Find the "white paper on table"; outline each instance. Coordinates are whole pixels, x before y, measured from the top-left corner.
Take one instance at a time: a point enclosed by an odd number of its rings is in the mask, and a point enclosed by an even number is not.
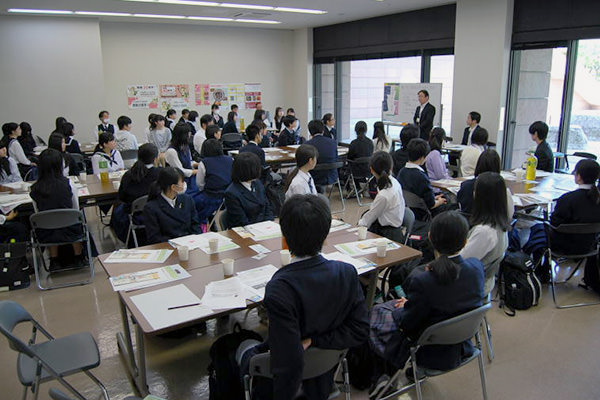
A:
[[[336,219],[332,219],[331,223],[330,232],[329,230],[330,233],[349,228],[351,227],[351,225],[341,220]]]
[[[90,195],[90,193],[88,187],[82,187],[76,190],[78,190],[78,196],[83,196]]]
[[[377,249],[377,242],[386,239],[380,238],[351,242],[339,244],[334,246],[337,250],[348,255],[352,257],[356,256],[369,254],[376,253]],[[400,248],[400,246],[394,242],[388,240],[387,249],[388,251],[393,250]]]
[[[520,197],[516,196],[517,195],[512,195],[513,204],[516,206],[523,206],[523,204]]]
[[[536,178],[540,178],[547,177],[552,175],[552,173],[546,171],[540,170],[536,170]]]
[[[339,252],[332,252],[334,253],[322,254],[326,259],[344,262],[354,266],[356,270],[359,275],[366,272],[376,269],[376,264],[373,263],[363,258],[354,258],[346,254]]]
[[[460,181],[452,179],[439,179],[441,180],[432,181],[435,183],[444,186],[460,186],[462,182],[463,181]]]
[[[103,261],[106,263],[164,263],[174,251],[169,249],[151,250],[127,249],[121,249],[113,252],[108,258]]]
[[[269,253],[272,251],[260,244],[253,244],[255,245],[250,245],[249,248],[259,254],[264,254]]]
[[[538,195],[530,193],[526,194],[516,193],[518,194],[512,195],[518,197],[522,200],[526,201],[533,204],[544,204],[549,203],[551,199]]]
[[[268,152],[276,152],[281,151],[281,149],[274,147],[271,147],[267,148],[263,148],[263,151]]]
[[[109,279],[114,291],[128,291],[140,289],[187,278],[191,276],[188,272],[179,265],[174,265],[151,269],[109,278]]]
[[[174,247],[187,246],[190,250],[199,248],[208,253],[209,251],[209,240],[214,239],[218,239],[219,251],[225,251],[221,249],[226,247],[239,248],[231,239],[215,232],[208,232],[203,234],[189,235],[169,240],[169,243]]]
[[[457,195],[460,190],[460,187],[459,187],[453,186],[455,187],[449,187],[444,190],[446,190],[454,194],[455,195]]]
[[[213,310],[244,308],[246,307],[246,295],[248,292],[245,286],[241,282],[238,277],[233,277],[231,278],[212,282],[207,285],[202,300],[203,305]]]
[[[287,147],[296,149],[300,147],[300,145],[288,145],[290,146],[285,146]]]
[[[258,241],[260,240],[273,239],[271,238],[281,237],[281,230],[279,225],[273,221],[264,221],[256,224],[248,225],[244,227],[246,231],[252,234],[253,239]]]
[[[507,171],[501,171],[500,175],[506,180],[510,180],[512,181],[516,180],[516,178],[515,174],[512,173]]]
[[[272,277],[278,270],[275,266],[270,264],[261,267],[237,273],[237,276],[242,283],[254,289],[259,294],[261,299],[264,299],[266,285],[270,281]]]
[[[201,318],[208,315],[212,314],[212,310],[201,303],[200,299],[183,284],[156,290],[130,297],[132,301],[150,324],[156,330]],[[200,305],[169,310],[168,308],[184,305],[200,303]]]
[[[3,183],[2,186],[10,188],[14,190],[22,190],[22,187],[24,183],[28,188],[32,186],[33,183],[31,182],[12,182],[10,183]]]
[[[23,204],[31,203],[32,200],[29,194],[5,194],[0,196],[0,211],[5,215],[9,213],[20,205]]]

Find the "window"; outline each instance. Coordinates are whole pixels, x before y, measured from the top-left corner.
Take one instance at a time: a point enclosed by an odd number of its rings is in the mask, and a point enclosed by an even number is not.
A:
[[[442,83],[442,97],[441,101],[442,105],[442,114],[441,125],[445,130],[448,136],[450,135],[452,103],[454,66],[454,55],[442,55],[438,56],[431,56],[430,71],[430,83]]]

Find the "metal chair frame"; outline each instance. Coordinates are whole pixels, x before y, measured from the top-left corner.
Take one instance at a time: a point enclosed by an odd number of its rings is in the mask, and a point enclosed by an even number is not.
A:
[[[148,195],[140,197],[132,202],[130,212],[128,216],[129,222],[129,226],[125,243],[125,246],[128,247],[129,240],[130,234],[133,238],[136,249],[139,246],[136,231],[136,229],[145,229],[145,225],[137,224],[134,221],[134,216],[139,213],[143,212],[144,207],[148,200]]]
[[[353,166],[368,165],[371,157],[361,157],[353,160],[347,159],[350,175],[346,181],[345,186],[348,186],[349,181],[351,184],[351,192],[354,192],[359,206],[365,206],[371,204],[371,202],[365,203],[361,203],[360,197],[364,192],[368,190],[368,182],[373,177],[367,176],[362,176],[354,177]],[[366,179],[366,184],[364,188],[358,189],[355,179]]]
[[[332,211],[333,214],[336,214],[345,212],[345,202],[342,188],[341,183],[339,177],[339,173],[336,181],[329,185],[329,190],[328,199],[331,199],[331,195],[335,186],[337,186],[340,197],[342,204],[342,209],[338,211]],[[317,164],[313,170],[316,171],[322,171],[337,170],[343,167],[346,164],[342,161],[337,161],[339,162]]]

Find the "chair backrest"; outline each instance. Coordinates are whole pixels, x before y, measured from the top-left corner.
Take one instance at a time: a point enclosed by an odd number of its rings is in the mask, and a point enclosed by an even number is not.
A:
[[[402,225],[406,230],[405,237],[406,235],[405,243],[407,243],[408,239],[408,238],[412,233],[415,220],[415,216],[412,210],[407,206],[404,211],[404,215]]]
[[[120,153],[123,160],[133,160],[131,159],[137,160],[138,154],[138,150],[136,149],[130,149],[126,150],[122,150]]]
[[[31,352],[28,346],[17,337],[12,334],[12,332],[17,324],[24,322],[30,322],[34,321],[30,314],[20,305],[13,301],[5,300],[0,302],[0,331],[7,339],[11,348],[16,351],[25,353],[30,356]]]
[[[586,158],[590,159],[597,160],[597,156],[595,154],[584,152],[575,152],[574,151],[573,156],[578,157]]]
[[[574,224],[562,224],[555,227],[550,225],[551,229],[558,233],[569,234],[596,234],[600,233],[600,223],[578,223]]]
[[[353,160],[349,159],[347,160],[349,164],[354,165],[364,165],[364,164],[368,165],[370,161],[371,157],[370,156],[368,157],[362,157],[354,159]]]
[[[311,379],[323,375],[337,366],[344,358],[347,350],[338,350],[310,348],[304,352],[304,367],[302,380]],[[273,379],[270,364],[270,352],[254,355],[250,361],[249,373],[252,378],[258,376]]]
[[[491,308],[491,303],[488,303],[475,309],[452,318],[440,322],[430,326],[422,333],[417,342],[418,345],[447,345],[458,344],[470,339],[477,333],[480,328],[481,324],[486,312]]]
[[[229,227],[227,221],[227,210],[223,210],[225,211],[222,211],[220,216],[219,221],[220,228],[221,230],[225,230],[229,229]]]
[[[30,216],[30,222],[33,229],[58,229],[80,224],[85,225],[85,220],[81,211],[72,209],[57,209],[53,210],[49,210],[35,213]]]
[[[47,145],[45,141],[39,136],[36,135],[34,140],[35,140],[37,145],[41,145],[45,146]]]
[[[312,169],[315,171],[321,171],[338,169],[343,167],[344,166],[344,162],[340,161],[339,162],[329,163],[324,163],[318,164]]]
[[[146,195],[138,198],[132,202],[131,207],[131,213],[129,214],[133,215],[137,213],[143,212],[144,207],[146,204],[148,200],[148,195]]]
[[[81,171],[85,171],[85,166],[84,157],[82,154],[76,153],[69,153],[73,160]]]
[[[414,209],[418,209],[422,210],[431,216],[431,212],[427,206],[422,198],[411,192],[407,190],[403,189],[403,195],[405,202],[406,207]]]

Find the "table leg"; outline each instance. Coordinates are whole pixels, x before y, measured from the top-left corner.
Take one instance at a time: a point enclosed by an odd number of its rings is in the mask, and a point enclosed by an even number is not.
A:
[[[149,394],[149,390],[147,380],[146,368],[145,351],[144,334],[139,324],[135,324],[136,338],[136,344],[138,360],[138,376],[136,380],[137,386],[140,393],[144,397]]]
[[[138,367],[135,360],[131,333],[126,306],[125,305],[121,298],[119,298],[121,316],[123,328],[123,332],[117,333],[117,343],[120,351],[123,353],[127,369],[134,382],[138,374]]]
[[[376,270],[372,271],[369,277],[369,282],[366,295],[366,300],[368,308],[371,309],[373,306],[373,304],[376,292],[378,276],[378,272],[377,268]]]

